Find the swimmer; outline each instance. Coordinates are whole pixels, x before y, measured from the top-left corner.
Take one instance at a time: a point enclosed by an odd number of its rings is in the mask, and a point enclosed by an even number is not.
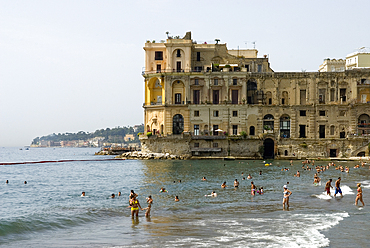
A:
[[[121,196],[121,192],[118,192],[118,196]]]
[[[325,189],[327,193],[327,195],[331,196],[330,195],[330,188],[334,188],[331,186],[332,179],[328,179],[330,180],[326,182]]]
[[[85,197],[85,192],[82,192],[81,197]]]
[[[138,194],[134,193],[134,190],[131,190],[129,197],[133,196],[131,195],[136,195],[137,198]]]
[[[114,199],[112,198],[115,198],[115,194],[113,192],[110,197],[110,198]]]
[[[236,178],[234,182],[234,186],[236,189],[239,185],[239,183],[237,179]]]
[[[262,171],[259,171],[259,175],[262,175]]]
[[[245,180],[245,177],[243,177],[242,180]],[[370,169],[370,168],[369,167],[369,169]]]
[[[136,213],[136,217],[138,217],[139,210],[139,206],[142,211],[142,207],[141,207],[139,202],[136,198],[136,194],[135,194],[131,196],[130,197],[130,206],[129,206],[131,209],[131,214],[133,218]]]
[[[169,192],[163,187],[162,187],[159,192]]]
[[[147,199],[147,204],[148,204],[147,208],[142,209],[142,210],[146,210],[145,215],[147,217],[149,217],[150,216],[151,206],[153,202],[153,200],[150,194]]]
[[[225,181],[223,184],[222,182],[221,188],[226,188],[227,186]]]
[[[6,180],[6,184],[10,183],[8,182],[10,181]]]
[[[287,205],[287,209],[289,209],[289,198],[292,193],[291,191],[287,189],[287,185],[284,185],[283,188],[284,188],[283,195],[283,209],[285,209],[285,204]]]
[[[180,201],[178,197],[179,196],[175,196],[175,202],[176,202]]]
[[[177,181],[180,183],[181,183],[181,180]]]
[[[212,197],[217,197],[217,194],[214,190],[211,194]]]
[[[343,197],[342,192],[340,188],[341,177],[338,177],[338,178],[335,183],[335,191],[334,198],[338,192],[339,194],[340,192],[341,197],[342,195]]]
[[[27,181],[24,181],[24,184],[27,184]]]
[[[260,195],[263,194],[263,187],[260,187],[259,191],[257,191]]]
[[[206,177],[203,177],[202,180],[205,181],[207,180]]]
[[[248,179],[252,179],[252,176],[249,174],[247,178]]]
[[[255,195],[257,187],[254,185],[253,180],[251,183],[251,194],[254,195]]]
[[[357,190],[358,192],[355,200],[355,204],[357,207],[358,203],[358,199],[359,200],[362,202],[363,206],[365,205],[362,198],[362,192],[361,183],[358,183],[357,186],[358,187]]]

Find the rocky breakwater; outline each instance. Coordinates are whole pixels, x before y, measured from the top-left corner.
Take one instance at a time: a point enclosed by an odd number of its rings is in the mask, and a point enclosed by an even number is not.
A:
[[[162,153],[146,152],[138,151],[134,151],[132,152],[127,152],[117,156],[114,158],[123,159],[140,159],[144,160],[153,159],[187,159],[190,157],[186,155],[171,155],[168,153]]]

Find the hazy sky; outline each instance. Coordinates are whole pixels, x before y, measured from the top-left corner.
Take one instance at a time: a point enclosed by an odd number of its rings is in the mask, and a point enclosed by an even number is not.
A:
[[[0,146],[18,146],[29,145],[34,137],[57,133],[87,131],[91,132],[97,129],[138,124],[143,123],[143,80],[141,73],[144,63],[144,45],[146,40],[160,40],[166,38],[166,30],[172,35],[184,36],[187,31],[191,31],[193,40],[211,43],[217,37],[231,49],[253,48],[254,41],[261,57],[265,54],[269,54],[271,66],[274,71],[317,71],[324,58],[343,58],[360,47],[370,47],[369,17],[370,1],[296,1],[246,1],[191,0],[183,1],[124,1],[97,1],[59,0],[31,1],[3,0],[0,3]]]

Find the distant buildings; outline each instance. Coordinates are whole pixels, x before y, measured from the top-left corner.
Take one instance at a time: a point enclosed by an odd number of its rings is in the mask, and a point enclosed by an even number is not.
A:
[[[217,40],[214,44],[198,43],[192,40],[190,31],[182,38],[169,37],[166,41],[145,43],[145,69],[143,73],[145,88],[144,116],[145,134],[151,132],[153,136],[141,136],[142,148],[155,152],[167,152],[181,155],[222,157],[226,156],[278,158],[327,157],[344,157],[368,154],[370,137],[370,73],[369,54],[361,52],[346,56],[346,60],[325,59],[318,72],[275,72],[271,69],[267,55],[259,58],[257,49],[231,50]]]

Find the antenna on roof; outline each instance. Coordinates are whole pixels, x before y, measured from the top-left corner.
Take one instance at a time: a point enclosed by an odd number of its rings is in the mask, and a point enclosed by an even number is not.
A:
[[[219,44],[217,43],[221,40],[219,39],[215,39],[216,44]]]
[[[252,43],[253,45],[254,50],[255,49],[255,45],[256,41],[253,41]]]
[[[169,38],[169,31],[166,31],[167,39]]]

